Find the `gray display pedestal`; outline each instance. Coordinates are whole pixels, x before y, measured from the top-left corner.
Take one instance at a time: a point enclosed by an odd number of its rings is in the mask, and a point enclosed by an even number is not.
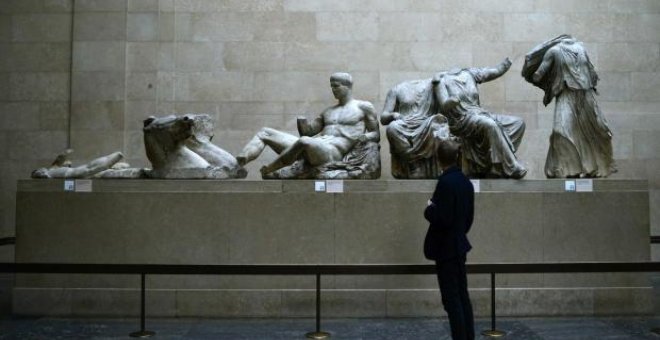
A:
[[[342,193],[315,192],[315,181],[97,180],[79,183],[76,188],[92,192],[65,192],[63,180],[27,180],[18,182],[16,262],[152,264],[412,264],[429,263],[422,255],[422,243],[428,225],[421,214],[436,182],[429,180],[387,181],[345,181],[326,185],[343,184]],[[605,261],[649,261],[649,201],[646,181],[624,180],[593,180],[593,192],[565,192],[565,180],[481,180],[477,194],[475,223],[469,236],[475,249],[467,255],[469,263]],[[147,307],[149,316],[204,317],[227,316],[312,317],[315,310],[315,276],[172,276],[156,275],[147,277]],[[647,274],[514,274],[497,276],[498,315],[589,315],[650,313],[653,309],[652,289]],[[139,275],[95,275],[17,274],[12,307],[17,315],[74,315],[133,316],[139,314]],[[428,276],[323,276],[323,317],[439,316],[443,314],[436,279]],[[490,312],[489,275],[470,275],[469,281],[476,314],[483,317]]]

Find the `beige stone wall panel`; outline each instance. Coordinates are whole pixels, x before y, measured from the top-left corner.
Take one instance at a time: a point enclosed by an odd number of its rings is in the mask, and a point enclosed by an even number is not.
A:
[[[159,11],[160,0],[128,0],[128,12],[144,12]]]
[[[124,128],[124,104],[120,101],[99,101],[89,102],[73,102],[71,110],[72,118],[72,130],[89,130],[93,131],[104,130],[109,130],[122,131]]]
[[[7,42],[11,41],[12,37],[12,29],[11,16],[9,15],[0,15],[0,42]]]
[[[257,12],[252,14],[255,18],[254,40],[261,41],[288,42],[307,42],[316,41],[316,16],[312,13],[280,12]]]
[[[127,7],[127,0],[76,0],[75,5],[75,10],[79,12],[106,12],[111,11],[124,12]]]
[[[160,54],[160,43],[152,42],[130,42],[126,44],[126,71],[129,72],[138,71],[136,72],[154,71],[154,72],[159,70],[160,62],[159,58]]]
[[[660,101],[660,72],[635,72],[631,74],[632,100],[637,101],[656,102]],[[660,109],[655,112],[660,114]]]
[[[660,71],[660,45],[657,43],[601,43],[596,46],[599,55],[597,71],[641,72]]]
[[[156,100],[157,96],[157,90],[158,80],[156,72],[133,72],[126,75],[126,100]]]
[[[189,73],[177,73],[175,80],[175,100],[180,101],[243,101],[255,99],[255,92],[259,93],[260,86],[254,82],[256,77],[254,73],[238,72],[219,72],[215,73],[205,72],[191,72]]]
[[[213,12],[229,12],[233,11],[238,12],[256,12],[279,11],[283,10],[282,0],[188,0],[184,1],[175,1],[175,11],[180,12],[200,12],[204,13]]]
[[[13,15],[11,19],[12,27],[12,41],[17,42],[59,42],[70,41],[71,33],[70,34],[71,24],[70,15],[64,14],[23,14],[21,15]]]
[[[81,12],[76,14],[74,22],[74,41],[97,41],[101,40],[126,41],[127,24],[126,26],[126,14],[123,12]]]
[[[73,45],[73,71],[108,71],[123,72],[126,66],[125,58],[126,54],[126,43],[122,41],[76,41]]]
[[[39,130],[39,103],[31,102],[5,102],[0,104],[0,130],[5,131],[24,131]]]
[[[177,42],[175,45],[175,70],[178,72],[216,72],[225,70],[224,61],[224,46],[222,43],[200,42]]]
[[[15,72],[68,72],[70,68],[71,52],[70,47],[70,43],[26,43],[0,44],[0,55],[2,55],[2,60],[0,60],[0,67],[2,71]]]
[[[73,88],[72,92],[73,96],[72,101],[120,101],[124,99],[125,79],[124,72],[97,72],[73,72]]]
[[[545,13],[537,13],[515,14],[503,14],[503,24],[504,22],[503,37],[504,41],[519,42],[530,42],[531,48],[538,43],[567,32],[568,26],[568,20],[567,16],[563,14]]]
[[[209,42],[240,41],[249,41],[254,39],[254,32],[256,24],[255,15],[241,12],[235,13],[221,12],[215,13],[195,13],[191,14],[183,13],[177,13],[175,17],[176,26],[176,41]]]
[[[61,131],[67,131],[68,127],[69,102],[46,102],[44,103],[40,103],[39,122],[39,129],[48,131],[52,130]]]
[[[13,101],[54,101],[67,100],[69,96],[68,83],[69,85],[69,77],[67,73],[39,73],[25,72],[23,73],[11,73],[9,79],[10,92],[9,93],[9,99]]]
[[[128,13],[126,18],[127,24],[127,41],[158,41],[160,37],[159,16],[157,12],[151,12],[147,13]]]
[[[320,41],[377,41],[379,36],[379,18],[378,13],[371,12],[367,13],[341,12],[320,12],[316,14],[317,24],[317,39]]]

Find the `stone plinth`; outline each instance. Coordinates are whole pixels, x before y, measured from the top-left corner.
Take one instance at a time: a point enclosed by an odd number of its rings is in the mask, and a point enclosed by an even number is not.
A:
[[[426,263],[421,248],[427,225],[421,214],[436,182],[429,180],[389,181],[344,181],[344,193],[315,193],[313,181],[93,180],[91,192],[64,192],[62,180],[27,180],[18,182],[16,262],[170,264],[349,264],[380,263],[415,264]],[[564,192],[564,180],[482,180],[476,199],[475,223],[469,236],[474,247],[467,260],[471,263],[587,261],[649,261],[649,201],[646,181],[594,180],[594,192]],[[314,316],[314,276],[149,276],[148,309],[150,316]],[[497,276],[499,315],[570,315],[644,313],[652,311],[651,289],[646,274],[514,274]],[[139,276],[30,274],[17,276],[13,312],[22,314],[130,316],[139,313]],[[322,279],[324,316],[431,316],[443,314],[434,276],[364,276],[327,276]],[[469,279],[477,315],[486,315],[490,310],[487,275],[471,275]]]

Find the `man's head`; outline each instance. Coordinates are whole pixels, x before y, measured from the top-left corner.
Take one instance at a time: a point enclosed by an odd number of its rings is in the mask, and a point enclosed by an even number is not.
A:
[[[444,169],[457,164],[459,155],[460,148],[460,144],[453,140],[442,140],[438,145],[436,152],[438,161],[443,168]]]
[[[353,83],[351,74],[346,73],[333,73],[330,78],[330,83],[333,94],[335,98],[339,99],[345,97],[351,93]]]

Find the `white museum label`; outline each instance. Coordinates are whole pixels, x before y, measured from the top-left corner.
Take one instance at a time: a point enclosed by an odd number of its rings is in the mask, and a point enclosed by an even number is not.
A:
[[[78,192],[92,192],[92,180],[75,180],[75,191]]]
[[[470,180],[472,183],[474,190],[475,194],[476,193],[480,192],[480,180]]]
[[[326,192],[331,193],[343,193],[344,191],[344,181],[342,180],[327,180],[326,183]]]
[[[573,192],[576,191],[576,184],[574,180],[569,180],[565,181],[565,191],[569,192]]]
[[[576,182],[576,191],[579,192],[593,192],[593,180],[591,179],[577,179]]]
[[[326,185],[325,181],[315,181],[315,191],[318,192],[325,192],[326,190]]]
[[[75,184],[74,180],[64,180],[64,191],[74,191],[75,189]]]

